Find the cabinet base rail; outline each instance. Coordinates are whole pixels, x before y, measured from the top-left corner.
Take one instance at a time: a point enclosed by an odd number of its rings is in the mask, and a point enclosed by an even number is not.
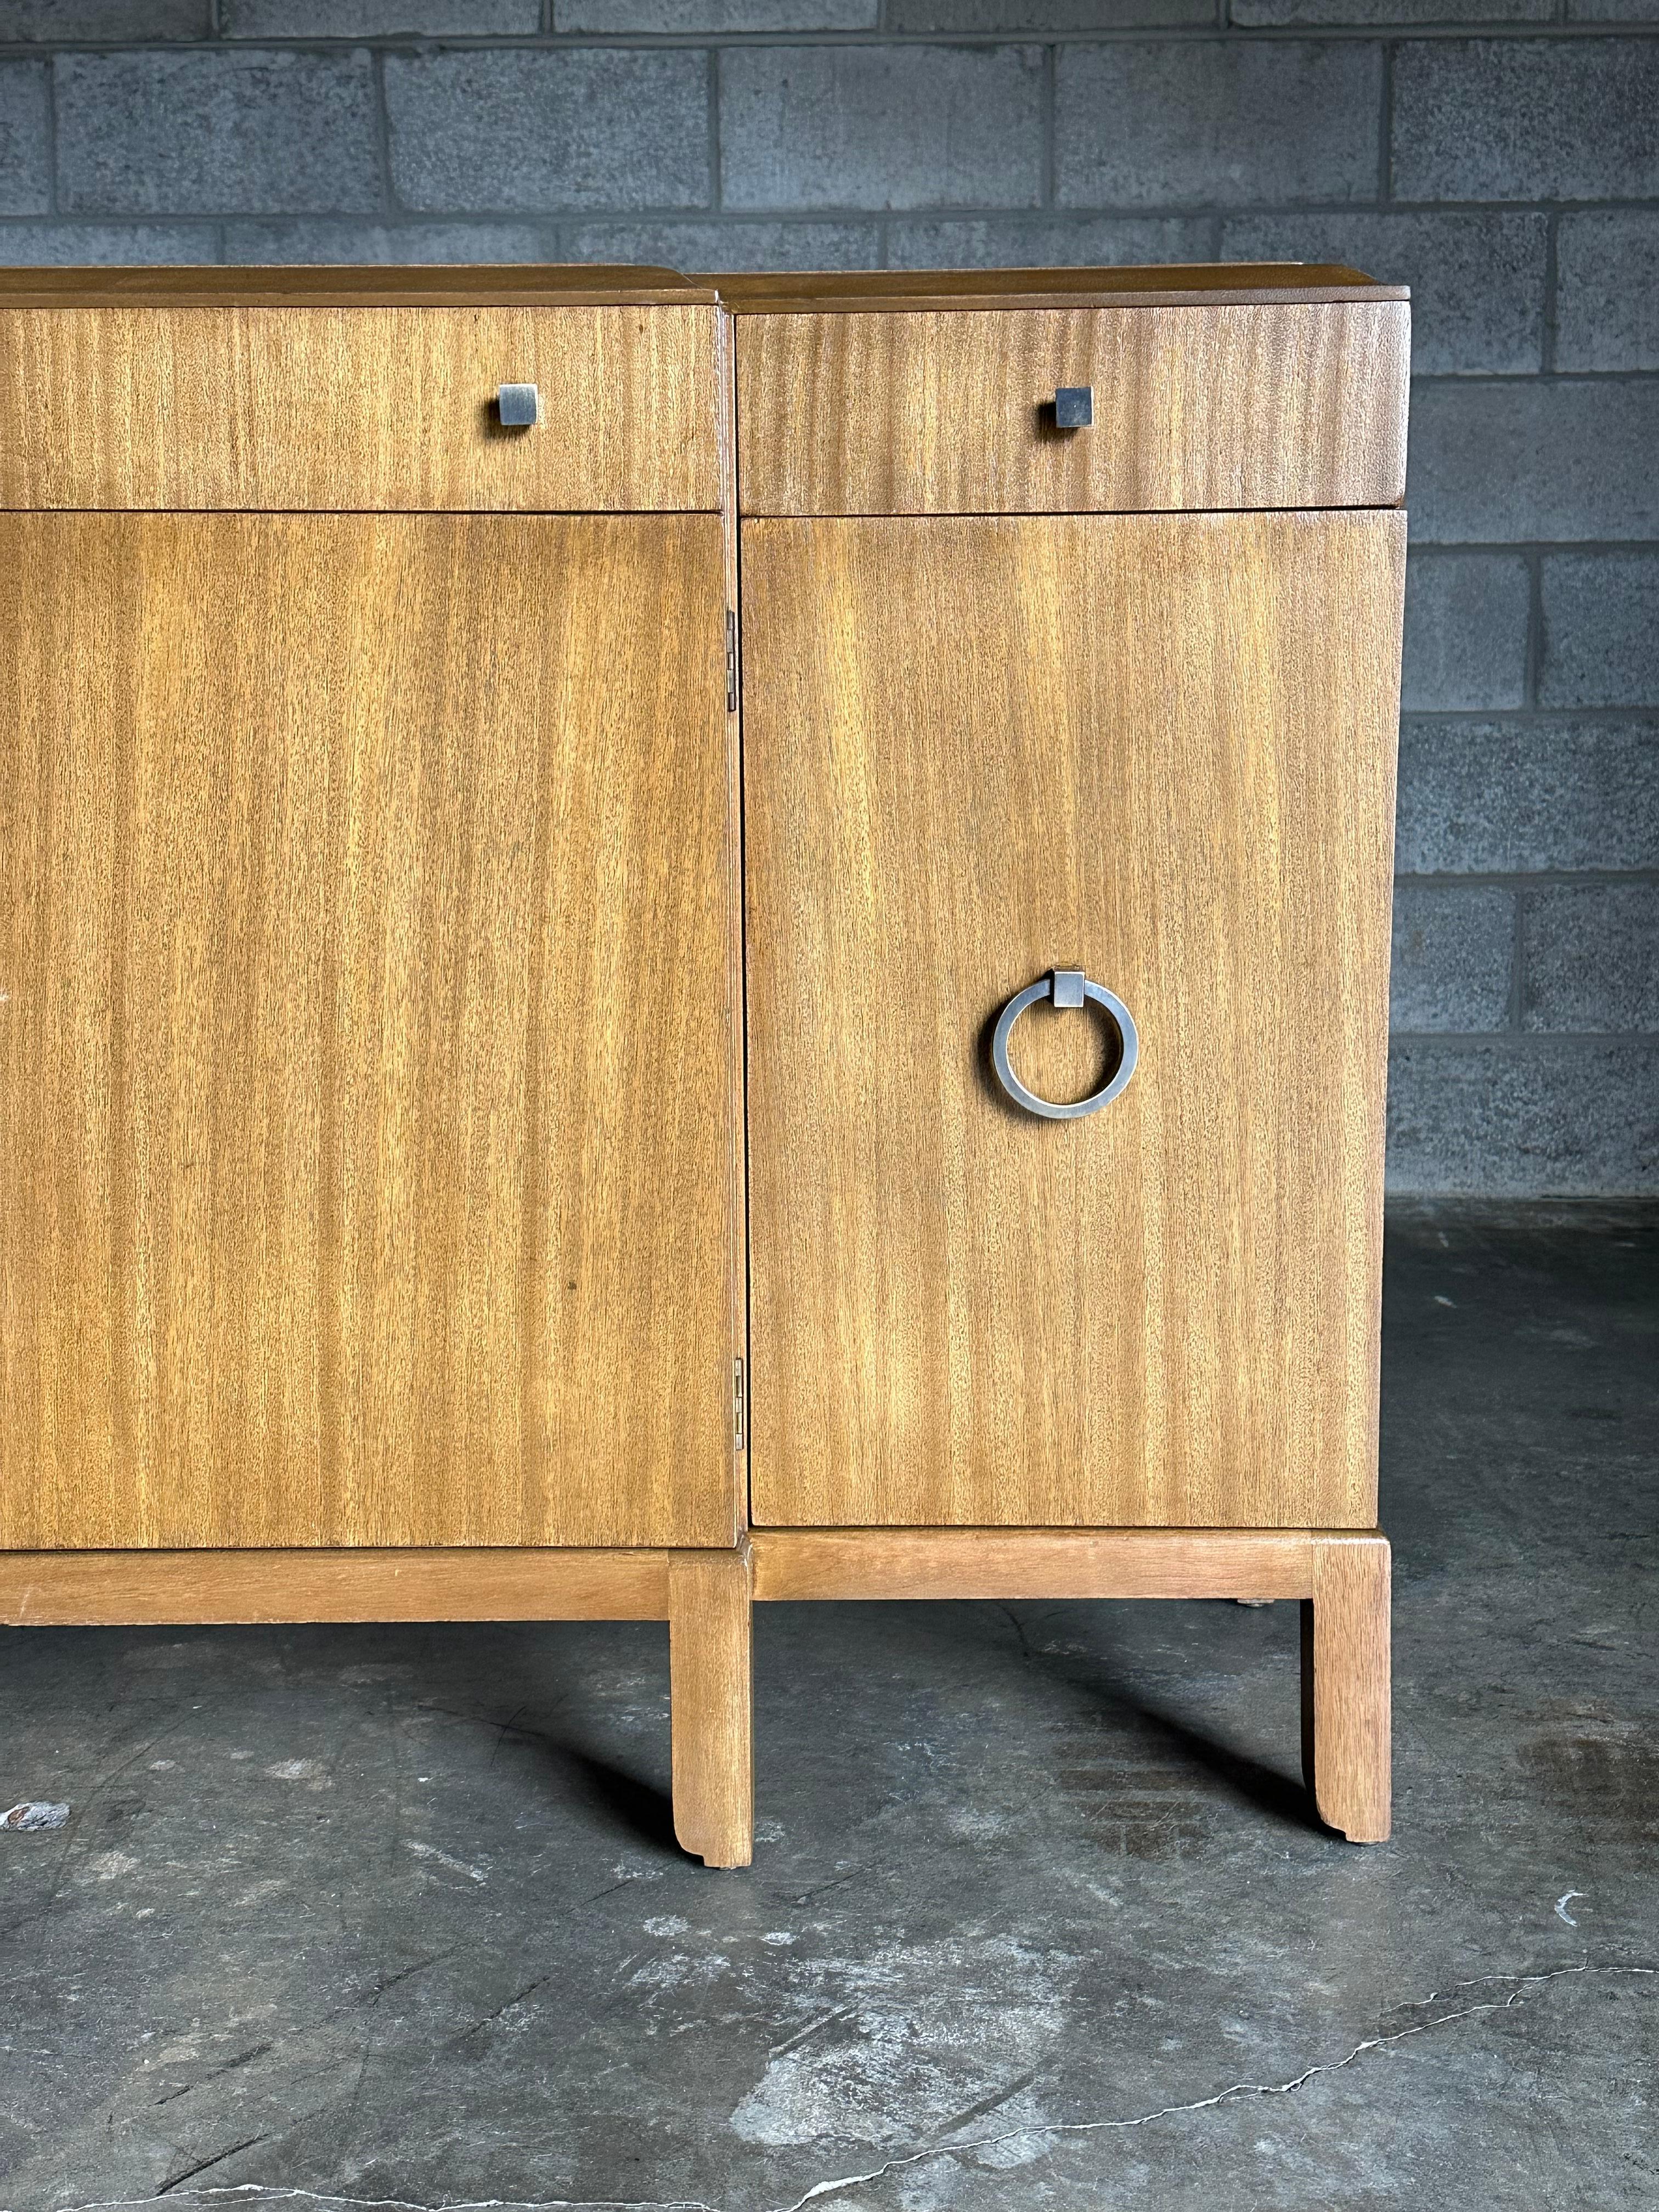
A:
[[[1376,1530],[878,1528],[757,1530],[730,1549],[599,1549],[517,1547],[0,1552],[0,1622],[17,1626],[650,1619],[670,1624],[673,1820],[682,1848],[715,1868],[748,1865],[752,1855],[752,1604],[769,1601],[940,1599],[1234,1598],[1301,1601],[1304,1770],[1322,1821],[1355,1843],[1385,1841],[1390,1828],[1390,1546]]]

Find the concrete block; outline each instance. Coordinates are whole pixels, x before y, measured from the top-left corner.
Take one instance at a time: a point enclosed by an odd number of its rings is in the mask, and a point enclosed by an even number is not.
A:
[[[218,228],[211,222],[110,224],[47,221],[0,225],[0,265],[42,266],[97,266],[158,264],[210,264],[217,261]]]
[[[1503,874],[1539,871],[1631,870],[1659,867],[1659,716],[1557,720],[1532,716],[1463,725],[1405,723],[1401,732],[1395,860],[1401,875],[1474,872]]]
[[[1064,217],[1039,215],[982,218],[957,217],[896,220],[888,225],[888,261],[896,268],[1122,266],[1209,262],[1219,258],[1215,221],[1209,217]]]
[[[773,270],[866,270],[880,266],[880,237],[876,222],[803,221],[729,220],[679,222],[649,219],[634,223],[598,222],[566,225],[563,235],[566,257],[575,261],[655,263],[687,273],[716,273]]]
[[[1560,218],[1558,233],[1556,367],[1565,371],[1649,371],[1659,369],[1659,213],[1650,210],[1571,213]]]
[[[57,43],[106,40],[128,44],[178,38],[196,39],[212,35],[212,0],[0,0],[0,41]]]
[[[708,55],[695,49],[569,48],[498,52],[465,50],[388,56],[384,65],[393,190],[409,208],[450,212],[706,206],[712,194]]]
[[[563,233],[565,261],[641,261],[687,274],[718,274],[726,270],[866,270],[880,269],[880,228],[874,223],[815,223],[811,222],[678,222],[647,216],[636,223],[566,223]]]
[[[1413,553],[1409,560],[1406,599],[1402,704],[1407,712],[1466,711],[1517,707],[1524,702],[1531,579],[1526,561],[1517,556]]]
[[[1139,26],[1214,25],[1217,13],[1212,0],[888,0],[887,28],[901,32],[933,32],[948,35],[992,33],[1030,33],[1076,31],[1091,32]]]
[[[1659,1189],[1659,1043],[1632,1040],[1564,1047],[1526,1040],[1483,1042],[1401,1041],[1390,1053],[1388,1181],[1391,1191],[1423,1194],[1480,1194],[1515,1197],[1637,1194]]]
[[[0,215],[42,213],[50,206],[48,113],[48,64],[30,60],[0,60]]]
[[[1406,884],[1398,887],[1395,897],[1391,976],[1391,1029],[1397,1033],[1450,1031],[1465,1033],[1502,1030],[1508,1026],[1514,953],[1516,893],[1501,887]]]
[[[1635,198],[1659,194],[1659,46],[1646,40],[1615,38],[1406,42],[1396,52],[1393,82],[1392,191],[1406,200],[1506,201]]]
[[[1546,707],[1659,706],[1659,550],[1649,552],[1545,556],[1541,575],[1543,625],[1539,676],[1539,702]]]
[[[1659,1032],[1659,882],[1551,886],[1528,892],[1522,920],[1523,957],[1522,1023],[1528,1030],[1581,1033]]]
[[[59,205],[71,211],[144,214],[343,211],[377,208],[381,198],[370,58],[362,52],[143,50],[65,53],[56,59]]]
[[[1381,48],[1370,42],[1196,40],[1061,46],[1056,55],[1055,165],[1057,199],[1063,206],[1133,208],[1212,201],[1225,206],[1362,199],[1377,190]]]
[[[454,34],[471,36],[533,34],[540,30],[540,0],[221,0],[223,34],[228,38],[265,39],[301,38],[362,38],[408,34],[424,36]]]
[[[565,257],[556,228],[527,223],[413,223],[392,225],[369,221],[301,220],[279,222],[231,222],[225,226],[224,260],[234,264],[374,264],[554,262]]]
[[[1487,384],[1450,380],[1419,385],[1413,393],[1407,495],[1413,538],[1427,543],[1638,539],[1659,535],[1659,470],[1652,463],[1659,447],[1659,381],[1530,380]]]
[[[1042,197],[1044,76],[1041,50],[1033,46],[850,46],[729,49],[720,57],[723,202],[734,210],[1036,206]]]
[[[701,34],[750,32],[859,31],[877,27],[880,0],[553,0],[553,28],[558,33]]]
[[[1554,0],[1231,0],[1228,21],[1238,27],[1299,27],[1396,26],[1549,21],[1554,19]]]
[[[1378,214],[1343,212],[1231,217],[1223,225],[1221,252],[1225,258],[1316,260],[1346,263],[1382,280],[1411,286],[1413,369],[1420,374],[1535,373],[1542,364],[1547,219],[1540,215],[1514,213]]]

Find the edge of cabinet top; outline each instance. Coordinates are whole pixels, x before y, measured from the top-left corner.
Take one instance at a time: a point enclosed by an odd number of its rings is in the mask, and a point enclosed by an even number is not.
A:
[[[0,267],[0,304],[8,307],[202,306],[724,305],[732,314],[1006,308],[1045,305],[1310,304],[1409,298],[1407,287],[1382,284],[1342,264],[1264,263],[1091,268],[684,274],[658,265],[565,264],[275,265]]]
[[[1266,263],[1156,265],[1115,268],[1011,269],[697,274],[690,282],[713,289],[733,315],[975,311],[1066,306],[1118,307],[1339,304],[1346,302],[1409,300],[1409,288],[1382,283],[1342,264]]]
[[[1341,264],[1267,263],[1085,268],[683,274],[664,266],[596,264],[247,265],[0,266],[0,306],[58,307],[722,305],[735,315],[802,312],[879,313],[1024,307],[1041,305],[1315,304],[1409,298],[1407,287],[1383,284]]]
[[[480,264],[387,266],[256,266],[0,267],[0,307],[155,307],[678,306],[716,305],[718,296],[710,284],[663,267],[589,264]]]

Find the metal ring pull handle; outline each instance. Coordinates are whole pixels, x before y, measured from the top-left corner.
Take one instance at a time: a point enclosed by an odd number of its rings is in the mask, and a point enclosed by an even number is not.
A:
[[[1089,980],[1082,970],[1057,969],[1015,994],[1002,1009],[993,1036],[992,1058],[996,1077],[1009,1097],[1031,1114],[1050,1119],[1077,1119],[1099,1110],[1123,1091],[1135,1070],[1139,1050],[1138,1029],[1126,1005],[1109,989]],[[1007,1051],[1014,1024],[1030,1006],[1050,997],[1056,1008],[1081,1008],[1090,1000],[1104,1008],[1118,1030],[1121,1047],[1120,1060],[1109,1080],[1102,1088],[1075,1103],[1058,1103],[1038,1097],[1012,1072]]]

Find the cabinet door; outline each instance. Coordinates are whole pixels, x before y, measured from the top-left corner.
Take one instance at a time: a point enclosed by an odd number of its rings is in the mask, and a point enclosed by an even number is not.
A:
[[[751,1502],[757,1522],[780,1524],[1363,1525],[1374,1521],[1382,1123],[1403,517],[1365,513],[748,522],[743,528],[752,1267]],[[1087,1118],[1041,1120],[1015,1107],[993,1081],[988,1045],[1004,1002],[1054,967],[1080,968],[1124,1000],[1139,1029],[1139,1066],[1120,1096]],[[1013,1036],[1014,1069],[1036,1093],[1062,1102],[1089,1092],[1114,1042],[1091,1010],[1026,1013]]]
[[[721,532],[718,518],[12,514],[0,518],[0,1543],[22,1547],[730,1542],[738,1517],[730,1419],[736,1303],[732,939]]]

